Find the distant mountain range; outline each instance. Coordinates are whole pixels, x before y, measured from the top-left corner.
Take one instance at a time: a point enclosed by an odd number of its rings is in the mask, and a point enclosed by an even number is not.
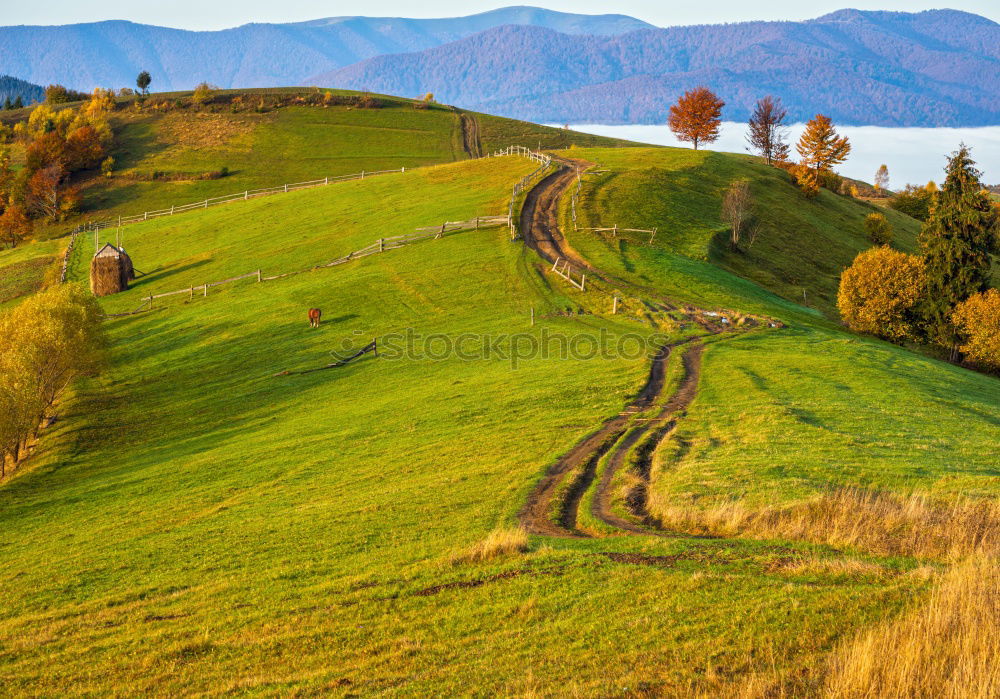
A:
[[[290,24],[251,24],[220,31],[198,32],[118,21],[58,26],[0,26],[0,74],[8,73],[42,85],[56,83],[90,92],[94,87],[132,87],[139,70],[151,71],[154,91],[188,90],[204,80],[224,88],[302,85],[315,75],[380,55],[425,50],[504,25],[522,25],[548,28],[564,35],[612,35],[652,27],[644,22],[620,15],[576,15],[526,7],[510,7],[467,17],[444,19],[342,17]]]
[[[820,111],[843,123],[894,126],[1000,125],[1000,25],[974,14],[948,10],[911,13],[844,10],[807,22],[762,22],[640,30],[617,36],[570,36],[540,27],[504,26],[421,52],[377,57],[312,79],[316,83],[408,95],[429,91],[442,101],[507,116],[545,122],[598,123],[663,123],[670,105],[683,90],[702,84],[712,87],[727,103],[725,119],[744,120],[758,97],[769,93],[782,97],[793,119],[803,120]]]
[[[843,10],[806,22],[768,22],[659,28],[622,15],[587,16],[525,7],[512,7],[462,18],[420,20],[396,18],[341,17],[294,24],[253,24],[217,32],[194,32],[117,21],[52,27],[0,27],[0,71],[42,84],[58,82],[75,89],[131,86],[140,69],[152,72],[154,91],[189,89],[204,80],[222,87],[259,87],[302,84],[362,89],[411,97],[432,91],[439,101],[532,121],[584,123],[663,123],[670,105],[683,90],[702,84],[712,87],[727,103],[725,119],[745,120],[756,98],[768,93],[781,96],[795,121],[823,112],[839,123],[896,126],[975,126],[1000,124],[1000,25],[979,16],[949,9],[914,13]]]
[[[19,95],[24,105],[28,105],[34,102],[41,102],[44,98],[44,90],[41,86],[30,83],[20,79],[5,75],[0,75],[0,107],[8,98],[13,102]]]

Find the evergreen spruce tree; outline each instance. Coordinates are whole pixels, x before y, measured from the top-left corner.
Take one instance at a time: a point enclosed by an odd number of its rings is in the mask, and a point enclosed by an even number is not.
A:
[[[7,95],[5,99],[4,105],[3,108],[5,110],[9,110],[13,109],[13,105],[9,95]]]
[[[19,109],[24,107],[23,100],[21,96],[22,95],[18,95],[15,100],[12,106],[13,109]]]
[[[1000,231],[1000,219],[980,181],[981,173],[976,169],[968,148],[964,144],[949,160],[946,179],[919,239],[926,261],[927,291],[923,312],[927,334],[930,340],[950,350],[955,360],[960,338],[951,319],[955,307],[973,295],[988,289],[991,275],[991,253],[996,250]]]

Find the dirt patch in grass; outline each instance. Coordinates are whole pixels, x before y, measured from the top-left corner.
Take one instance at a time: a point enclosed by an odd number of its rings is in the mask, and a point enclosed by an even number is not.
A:
[[[52,256],[46,256],[32,259],[12,264],[0,270],[0,304],[7,302],[38,291],[42,286],[46,270],[56,258]]]
[[[413,593],[414,596],[431,596],[448,590],[459,589],[471,589],[480,587],[490,583],[526,576],[561,575],[563,568],[549,568],[547,569],[517,569],[500,573],[483,578],[465,581],[459,581],[432,586]]]
[[[172,113],[164,116],[157,125],[158,131],[157,140],[169,146],[164,154],[182,150],[238,146],[238,140],[246,138],[246,147],[240,150],[249,150],[250,144],[249,138],[265,117],[260,115],[199,113],[192,114]]]

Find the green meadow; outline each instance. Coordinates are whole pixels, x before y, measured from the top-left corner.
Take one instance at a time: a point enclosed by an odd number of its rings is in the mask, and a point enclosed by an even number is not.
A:
[[[151,311],[106,320],[112,347],[107,371],[75,387],[27,463],[0,490],[0,688],[8,695],[454,695],[721,696],[760,676],[804,677],[842,643],[921,604],[935,581],[940,562],[799,541],[629,535],[589,516],[593,489],[583,494],[580,525],[594,537],[531,537],[526,549],[470,564],[461,555],[494,531],[516,526],[518,512],[548,466],[631,400],[647,380],[652,352],[590,356],[602,338],[677,341],[693,332],[640,313],[611,314],[605,297],[568,286],[503,226],[455,234],[274,281],[248,280],[156,301]],[[595,163],[607,173],[583,176],[578,225],[658,228],[654,244],[573,230],[565,197],[562,226],[571,246],[641,296],[769,315],[788,325],[708,338],[697,397],[660,450],[651,490],[662,501],[692,505],[739,500],[751,506],[795,504],[842,486],[905,494],[996,496],[1000,488],[1000,385],[997,380],[840,329],[833,308],[839,271],[866,245],[860,223],[869,207],[828,193],[806,203],[783,175],[746,157],[560,140],[561,155]],[[350,172],[367,162],[409,170],[177,215],[124,228],[124,245],[143,275],[129,291],[100,301],[109,314],[130,310],[145,296],[261,269],[266,275],[305,269],[414,228],[504,212],[512,184],[537,166],[517,157],[470,161],[454,149],[454,112],[397,107],[378,110],[280,110],[219,146],[175,147],[158,119],[131,125],[132,169],[230,166],[238,189],[317,171]],[[759,238],[747,253],[728,251],[718,213],[718,193],[739,177],[748,177],[765,213]],[[109,210],[229,191],[224,180],[94,187],[91,203]],[[25,287],[6,272],[62,250],[49,240],[0,254],[0,296]],[[484,149],[514,136],[567,136],[480,116]],[[92,241],[81,237],[70,270],[72,283],[85,283]],[[892,212],[899,248],[913,250],[918,224]],[[312,372],[365,345],[376,338],[381,350],[344,366]],[[309,164],[279,155],[292,145],[315,156]],[[680,383],[678,352],[667,366],[667,387]],[[321,328],[308,328],[309,307],[323,309]]]

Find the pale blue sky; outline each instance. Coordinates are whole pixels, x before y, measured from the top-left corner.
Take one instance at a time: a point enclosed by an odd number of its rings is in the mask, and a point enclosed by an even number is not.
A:
[[[499,2],[488,0],[425,0],[417,4],[410,0],[370,0],[362,3],[356,2],[305,0],[241,0],[237,2],[221,2],[216,0],[50,0],[43,2],[16,2],[0,0],[0,25],[27,24],[60,24],[117,19],[191,29],[218,29],[253,22],[290,22],[344,15],[425,17],[443,17],[463,15],[515,4],[532,4],[556,10],[594,14],[611,12],[631,15],[659,26],[743,21],[756,19],[793,20],[812,18],[843,7],[913,11],[946,7],[977,13],[1000,23],[1000,3],[996,0],[917,0],[884,0],[877,2],[842,0],[769,0],[765,4],[741,0],[614,0],[549,0],[537,3]]]

